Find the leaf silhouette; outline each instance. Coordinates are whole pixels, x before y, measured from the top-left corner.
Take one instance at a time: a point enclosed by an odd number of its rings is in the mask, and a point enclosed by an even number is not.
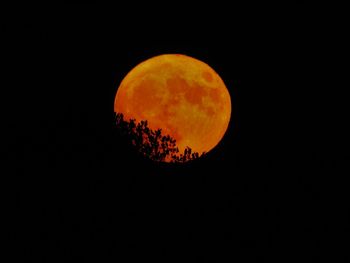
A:
[[[126,136],[142,155],[146,156],[155,161],[165,161],[177,163],[182,163],[202,157],[204,154],[203,152],[200,156],[198,152],[192,152],[192,149],[188,146],[185,148],[183,153],[181,153],[176,145],[176,140],[169,135],[162,135],[162,129],[153,130],[148,127],[148,120],[143,120],[138,123],[137,124],[135,119],[125,120],[122,113],[116,113],[116,121],[117,127],[121,135]]]

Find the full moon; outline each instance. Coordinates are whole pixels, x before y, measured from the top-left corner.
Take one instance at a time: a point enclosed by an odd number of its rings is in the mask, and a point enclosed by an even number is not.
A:
[[[155,130],[160,128],[163,134],[169,135],[176,140],[177,147],[181,153],[187,147],[198,153],[208,152],[214,148],[224,136],[229,124],[231,113],[231,101],[229,92],[220,76],[207,64],[195,58],[178,54],[166,54],[150,58],[139,64],[130,71],[122,81],[117,91],[114,104],[114,112],[123,114],[126,119],[134,119],[138,122],[147,120],[149,128]]]

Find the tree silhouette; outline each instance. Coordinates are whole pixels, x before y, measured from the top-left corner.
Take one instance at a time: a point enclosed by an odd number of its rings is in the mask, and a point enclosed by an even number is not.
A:
[[[176,145],[176,140],[168,135],[162,135],[162,129],[153,130],[149,128],[147,120],[143,120],[137,124],[135,119],[131,119],[128,121],[124,120],[124,117],[122,113],[117,113],[116,117],[116,121],[117,127],[120,133],[124,136],[128,137],[131,141],[131,142],[138,150],[142,155],[146,156],[155,161],[166,161],[178,163],[183,163],[192,160],[197,159],[206,153],[203,152],[201,155],[197,152],[192,152],[191,147],[186,147],[183,153],[180,153],[178,148]]]

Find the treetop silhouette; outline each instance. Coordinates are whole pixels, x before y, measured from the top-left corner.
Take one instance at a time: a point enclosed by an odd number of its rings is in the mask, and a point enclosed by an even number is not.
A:
[[[192,149],[190,147],[186,147],[183,153],[181,153],[176,145],[176,140],[169,135],[162,135],[162,129],[153,130],[149,128],[147,120],[143,120],[138,123],[137,124],[135,119],[125,120],[122,113],[116,113],[116,121],[117,127],[120,133],[124,136],[126,136],[141,154],[155,161],[164,162],[183,163],[188,161],[198,159],[206,153],[199,154],[198,152],[192,152]]]

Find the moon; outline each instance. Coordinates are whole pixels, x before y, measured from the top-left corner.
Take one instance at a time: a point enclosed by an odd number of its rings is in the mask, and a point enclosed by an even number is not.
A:
[[[169,135],[175,139],[179,151],[183,152],[186,147],[190,147],[194,151],[199,153],[211,151],[222,139],[228,127],[231,114],[231,101],[229,92],[220,76],[207,64],[190,56],[179,54],[165,54],[150,58],[134,67],[125,77],[117,90],[114,105],[114,112],[123,114],[126,119],[135,119],[137,123],[143,120],[147,120],[149,127],[155,130],[161,128],[163,134]]]

